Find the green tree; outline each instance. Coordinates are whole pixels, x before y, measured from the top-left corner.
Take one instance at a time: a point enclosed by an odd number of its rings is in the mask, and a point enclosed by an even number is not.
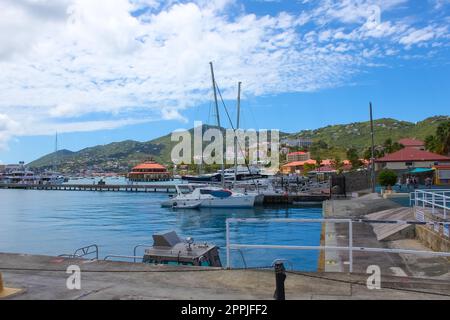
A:
[[[439,151],[439,142],[437,138],[433,135],[430,135],[426,137],[425,142],[425,146],[427,150],[433,152],[438,153]]]
[[[364,151],[364,156],[363,154],[364,159],[369,160],[371,160],[372,154],[371,146]],[[375,159],[383,157],[385,154],[383,150],[378,148],[375,148],[375,152],[374,155]]]
[[[347,158],[350,162],[352,166],[352,170],[355,170],[361,167],[362,165],[362,163],[359,157],[358,151],[354,148],[351,148],[347,150]]]
[[[448,155],[450,152],[450,121],[447,121],[440,124],[437,129],[435,135],[431,135],[426,137],[425,142],[425,146],[427,150],[444,155]]]
[[[397,142],[393,142],[391,138],[389,138],[384,142],[383,146],[384,152],[388,154],[393,153],[400,150],[404,148],[404,146]]]
[[[344,164],[341,159],[338,155],[335,155],[331,162],[331,166],[336,170],[338,174],[342,173],[344,165]]]
[[[444,155],[448,155],[450,151],[450,121],[446,121],[446,122],[440,124],[437,129],[436,136],[439,146],[439,153]]]
[[[381,186],[390,188],[392,186],[397,182],[397,175],[394,171],[386,169],[385,169],[381,171],[378,178],[378,181]]]
[[[315,169],[316,169],[316,165],[312,164],[306,163],[303,168],[303,175],[307,175],[307,174]]]
[[[315,156],[313,160],[317,161],[316,162],[315,166],[316,168],[320,168],[323,160],[322,159],[320,155],[316,155],[318,156]]]

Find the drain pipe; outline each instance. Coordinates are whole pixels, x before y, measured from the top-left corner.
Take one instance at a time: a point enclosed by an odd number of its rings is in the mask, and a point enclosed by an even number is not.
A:
[[[274,299],[278,301],[282,301],[285,300],[285,286],[284,284],[286,279],[285,268],[283,262],[279,261],[276,261],[274,265],[275,273],[276,285],[276,289],[274,295]]]

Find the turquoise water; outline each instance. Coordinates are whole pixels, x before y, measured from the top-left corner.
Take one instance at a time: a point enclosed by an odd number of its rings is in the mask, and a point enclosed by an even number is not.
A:
[[[197,241],[214,243],[219,246],[222,262],[225,266],[225,251],[226,235],[225,220],[230,217],[241,218],[321,218],[321,208],[284,208],[286,207],[224,210],[216,209],[190,210],[176,210],[160,207],[160,202],[168,198],[166,194],[112,192],[13,190],[0,190],[0,252],[8,252],[56,255],[73,252],[76,248],[92,244],[99,245],[100,258],[109,254],[132,255],[134,246],[141,243],[152,244],[152,233],[174,230],[183,238],[190,236]],[[231,230],[231,242],[236,243],[284,245],[320,245],[321,223],[296,224],[264,223],[257,224],[233,224]],[[244,250],[243,254],[248,267],[269,266],[277,257],[289,260],[296,270],[314,271],[317,267],[319,251]],[[232,262],[234,267],[242,267],[244,262],[239,252],[232,252]]]

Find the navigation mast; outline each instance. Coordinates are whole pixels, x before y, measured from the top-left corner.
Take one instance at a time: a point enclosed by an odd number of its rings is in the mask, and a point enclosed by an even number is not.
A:
[[[210,61],[210,66],[212,79],[213,91],[214,93],[215,107],[217,122],[217,124],[219,128],[220,131],[221,129],[220,118],[219,113],[218,102],[216,88],[216,84],[213,67],[213,63],[211,62]],[[223,158],[222,156],[221,163],[221,178],[222,186],[224,189],[225,184],[224,177],[224,163]],[[223,154],[223,149],[222,152]]]

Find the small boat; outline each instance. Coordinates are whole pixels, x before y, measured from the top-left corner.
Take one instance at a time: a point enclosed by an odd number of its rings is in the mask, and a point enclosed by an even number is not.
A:
[[[204,243],[198,244],[194,243],[194,239],[188,237],[185,242],[177,235],[175,231],[153,235],[154,245],[150,248],[145,250],[143,258],[143,263],[154,264],[177,265],[195,266],[214,267],[222,267],[217,246]]]
[[[206,208],[250,208],[255,206],[256,194],[237,193],[227,189],[217,187],[189,185],[176,185],[177,195],[166,201],[161,204],[162,207],[175,207],[180,208],[180,204],[185,207]]]

